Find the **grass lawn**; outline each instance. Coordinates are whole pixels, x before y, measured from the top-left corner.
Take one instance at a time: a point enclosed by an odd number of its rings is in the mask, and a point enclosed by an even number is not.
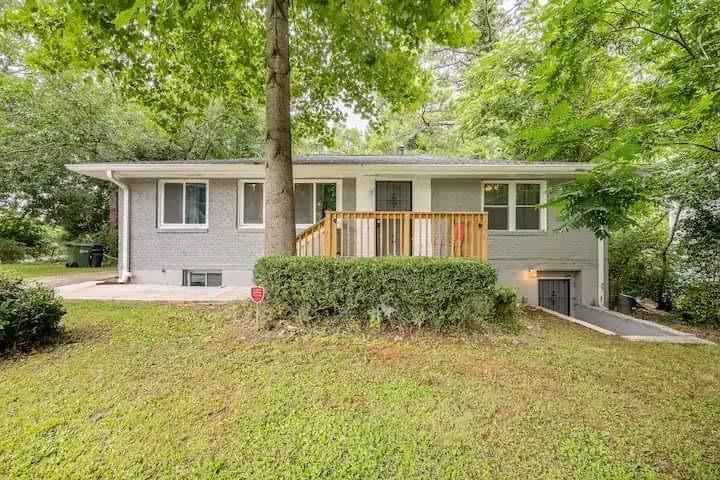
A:
[[[105,478],[575,478],[579,479],[654,478],[720,479],[720,347],[633,343],[600,335],[534,311],[526,314],[524,331],[516,335],[451,337],[429,334],[417,335],[291,331],[255,332],[239,312],[243,308],[69,302],[65,343],[34,353],[0,360],[0,478],[26,479]]]
[[[75,274],[102,271],[116,271],[116,266],[104,266],[101,268],[67,268],[63,262],[39,262],[37,263],[16,263],[6,264],[0,263],[0,272],[7,272],[14,276],[19,276],[23,278],[33,278],[49,276],[71,275]]]

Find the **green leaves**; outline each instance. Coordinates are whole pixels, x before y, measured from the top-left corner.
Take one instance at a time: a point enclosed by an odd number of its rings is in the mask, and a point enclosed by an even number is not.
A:
[[[614,161],[600,164],[591,171],[582,175],[575,181],[562,184],[552,190],[548,204],[562,207],[560,215],[563,229],[590,228],[598,238],[608,238],[612,232],[635,224],[634,216],[635,210],[644,202],[653,200],[653,196],[658,190],[657,177],[641,171],[641,167],[630,162]]]
[[[115,18],[114,22],[115,28],[119,29],[123,27],[129,23],[137,17],[140,9],[144,4],[144,0],[137,0],[132,7],[125,10],[120,11]],[[147,18],[145,15],[144,17],[145,21]],[[142,24],[145,22],[137,22]]]
[[[258,2],[192,0],[185,2],[134,0],[100,0],[96,2],[77,2],[69,0],[49,0],[40,4],[27,3],[12,11],[11,27],[20,34],[33,36],[38,42],[29,49],[26,59],[34,68],[58,73],[70,65],[97,75],[112,78],[126,96],[135,99],[155,112],[164,128],[175,134],[184,122],[197,120],[209,103],[220,99],[234,112],[248,112],[264,102],[265,83],[263,6]],[[340,118],[339,105],[344,103],[369,116],[377,116],[380,105],[389,104],[396,108],[417,107],[426,97],[429,80],[417,58],[428,42],[457,46],[470,45],[477,34],[468,20],[473,4],[471,0],[381,0],[304,0],[294,2],[290,12],[292,26],[291,53],[294,124],[296,134],[313,135],[325,132],[329,122]]]
[[[501,322],[513,319],[495,317],[495,308],[501,309],[503,314],[511,315],[516,298],[508,292],[501,292],[495,297],[496,272],[489,263],[466,259],[430,258],[390,258],[270,257],[262,257],[255,266],[254,279],[268,291],[267,304],[278,320],[299,319],[315,322],[334,317],[351,322],[363,322],[378,315],[388,326],[410,325],[439,328],[470,327],[477,326],[484,321]],[[479,312],[483,307],[486,317],[481,319]]]
[[[690,3],[678,0],[622,2],[615,0],[554,0],[541,7],[530,7],[524,14],[522,28],[512,33],[470,67],[459,103],[460,130],[478,152],[490,151],[501,157],[517,159],[598,162],[597,169],[556,190],[553,203],[563,206],[563,228],[590,228],[602,239],[636,222],[636,218],[650,203],[664,207],[695,201],[693,209],[704,211],[700,204],[715,204],[719,195],[703,180],[719,167],[720,152],[720,1],[706,0]],[[711,228],[703,233],[693,230],[703,244],[712,237]]]

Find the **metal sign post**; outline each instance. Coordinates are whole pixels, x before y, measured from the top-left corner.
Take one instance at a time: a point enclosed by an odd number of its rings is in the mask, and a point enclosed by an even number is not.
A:
[[[257,286],[251,287],[250,295],[252,300],[256,305],[256,325],[258,329],[260,325],[259,312],[260,304],[264,301],[265,295],[265,291],[263,287]]]

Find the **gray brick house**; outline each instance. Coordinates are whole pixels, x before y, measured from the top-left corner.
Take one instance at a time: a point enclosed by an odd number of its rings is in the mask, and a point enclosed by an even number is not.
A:
[[[588,164],[551,162],[533,163],[405,155],[361,156],[318,155],[294,157],[294,168],[298,247],[301,254],[372,256],[380,255],[465,256],[486,258],[496,267],[501,284],[515,287],[528,304],[546,306],[571,315],[578,304],[606,304],[607,274],[606,246],[589,231],[558,231],[557,211],[535,207],[547,201],[548,189],[590,168]],[[120,188],[120,248],[119,273],[121,280],[136,283],[208,286],[252,284],[252,266],[263,253],[263,162],[256,159],[211,161],[68,164],[68,170],[113,182]]]

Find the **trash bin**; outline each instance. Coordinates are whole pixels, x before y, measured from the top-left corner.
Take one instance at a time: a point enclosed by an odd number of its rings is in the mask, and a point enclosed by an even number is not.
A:
[[[621,313],[630,315],[632,313],[632,309],[635,304],[635,299],[629,295],[620,294],[617,298],[617,311]]]
[[[90,253],[92,248],[92,244],[78,243],[67,243],[66,248],[67,258],[66,267],[72,268],[83,267],[88,267],[90,264]]]
[[[90,253],[90,266],[94,268],[101,268],[104,254],[104,247],[101,243],[96,243],[92,245]]]

